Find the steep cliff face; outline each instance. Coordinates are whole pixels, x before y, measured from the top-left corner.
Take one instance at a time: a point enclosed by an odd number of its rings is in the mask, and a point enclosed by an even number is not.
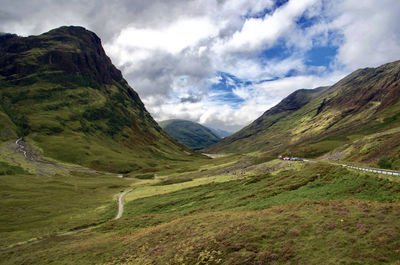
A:
[[[31,36],[26,38],[8,34],[0,38],[0,75],[13,79],[13,77],[19,78],[45,70],[50,71],[62,71],[69,74],[76,74],[89,75],[99,83],[110,84],[114,81],[120,81],[123,79],[120,71],[113,66],[110,59],[106,55],[102,47],[100,38],[95,34],[81,27],[62,27],[50,31],[39,36]]]
[[[12,123],[15,129],[1,130],[4,139],[9,139],[17,135],[30,137],[43,151],[44,155],[63,161],[81,164],[99,169],[125,171],[139,170],[157,164],[161,161],[187,159],[191,152],[164,132],[148,113],[138,95],[123,78],[121,73],[112,63],[103,50],[100,39],[93,33],[81,27],[62,27],[38,36],[21,37],[9,34],[0,36],[0,89],[1,107],[0,124]]]

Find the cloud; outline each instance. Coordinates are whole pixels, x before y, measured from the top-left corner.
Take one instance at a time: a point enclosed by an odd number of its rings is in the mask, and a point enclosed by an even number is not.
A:
[[[392,0],[384,0],[380,1],[364,0],[360,6],[359,1],[352,0],[343,1],[338,5],[336,11],[341,14],[337,18],[332,25],[341,30],[344,37],[343,44],[340,46],[337,60],[351,69],[355,69],[360,67],[375,66],[391,61],[400,59],[400,26],[400,1]]]
[[[315,0],[300,0],[294,1],[290,1],[282,7],[276,10],[273,14],[269,15],[268,14],[262,18],[251,18],[245,21],[241,30],[234,33],[228,41],[223,41],[218,43],[215,48],[218,53],[251,51],[257,49],[264,48],[273,45],[279,38],[283,36],[295,26],[295,19],[299,16],[309,7],[317,1]]]
[[[171,117],[182,119],[188,119],[211,127],[215,127],[230,131],[236,131],[250,123],[276,104],[284,97],[298,89],[307,88],[313,88],[321,86],[331,85],[345,75],[343,72],[336,72],[317,77],[313,75],[303,76],[295,76],[271,81],[267,81],[256,84],[242,83],[238,84],[236,81],[232,88],[233,93],[244,100],[237,106],[213,100],[213,95],[209,93],[207,99],[207,96],[193,102],[189,101],[185,101],[178,105],[173,99],[166,104],[155,106],[157,115],[154,117],[158,120],[168,119]],[[220,83],[223,80],[219,79]],[[227,93],[226,91],[221,93]]]
[[[156,29],[148,28],[140,28],[130,27],[122,30],[116,39],[109,45],[114,46],[118,46],[117,50],[134,50],[138,49],[151,50],[160,50],[175,54],[180,52],[184,49],[193,46],[203,39],[215,36],[218,32],[217,27],[211,23],[207,18],[188,18],[186,19],[178,20],[172,24],[162,28]]]

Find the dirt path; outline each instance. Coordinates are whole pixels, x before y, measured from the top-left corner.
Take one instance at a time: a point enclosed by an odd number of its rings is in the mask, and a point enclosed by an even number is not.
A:
[[[122,192],[118,197],[118,212],[114,220],[117,220],[121,218],[123,213],[124,207],[123,201],[123,197],[132,190],[132,189]],[[65,236],[75,234],[93,229],[98,227],[101,225],[95,225],[89,227],[77,230],[70,231],[62,234],[56,235],[59,236]]]
[[[43,239],[39,239],[34,241],[22,243],[13,247],[11,247],[2,251],[0,251],[0,255],[3,254],[16,250],[25,248],[31,245],[33,245],[49,239],[45,238]],[[122,192],[118,197],[118,212],[116,216],[113,220],[117,220],[121,218],[124,210],[123,197],[132,190],[132,189]],[[86,228],[80,229],[75,230],[55,235],[58,236],[67,236],[75,234],[86,231],[88,231],[101,226],[101,224],[97,224]]]
[[[118,213],[116,217],[115,216],[114,220],[118,220],[122,216],[124,208],[123,199],[123,198],[127,193],[131,191],[131,189],[126,191],[125,191],[120,194],[118,198]]]
[[[23,139],[24,138],[20,138],[15,141],[15,143],[18,147],[16,151],[22,153],[27,160],[34,163],[39,163],[49,165],[54,167],[63,168],[71,170],[82,171],[87,172],[116,175],[115,174],[106,172],[102,172],[90,169],[81,168],[63,165],[60,165],[56,163],[44,161],[40,159],[35,158],[27,145]],[[14,246],[4,250],[0,251],[0,255],[9,252],[19,249],[22,249],[38,243],[49,239],[46,238],[36,240],[32,241],[26,241],[19,243],[14,244]],[[124,205],[123,200],[125,195],[133,189],[130,189],[122,192],[118,195],[118,212],[116,216],[113,220],[117,220],[121,218],[124,211]],[[75,234],[91,230],[100,226],[101,224],[91,226],[55,235],[58,236],[66,236]],[[117,175],[118,178],[123,178],[123,175]]]

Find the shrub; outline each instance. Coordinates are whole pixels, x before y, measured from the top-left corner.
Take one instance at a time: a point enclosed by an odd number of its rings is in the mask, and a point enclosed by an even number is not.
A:
[[[392,162],[386,157],[384,156],[380,158],[378,162],[378,166],[381,168],[386,169],[391,169],[392,167]]]

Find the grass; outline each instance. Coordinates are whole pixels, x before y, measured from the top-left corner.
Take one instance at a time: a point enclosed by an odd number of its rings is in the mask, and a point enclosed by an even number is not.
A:
[[[0,175],[8,175],[25,174],[29,174],[29,172],[27,172],[22,168],[18,166],[9,165],[8,163],[0,161]]]
[[[69,175],[58,175],[51,177],[21,174],[21,169],[17,169],[13,175],[0,175],[0,244],[0,250],[13,244],[35,238],[47,237],[79,227],[83,227],[108,220],[116,215],[117,204],[115,196],[129,185],[129,181],[107,175],[73,172]]]
[[[167,179],[164,181],[148,181],[140,183],[140,182],[135,184],[135,189],[126,195],[126,201],[128,202],[136,200],[142,198],[149,197],[154,198],[155,196],[159,196],[163,194],[171,194],[171,192],[186,190],[188,188],[200,186],[202,187],[204,184],[211,183],[215,183],[226,182],[237,178],[237,176],[231,175],[226,175],[222,176],[215,176],[205,177],[193,179],[177,179],[173,181]],[[125,205],[129,208],[129,202]]]
[[[201,170],[207,165],[200,165],[197,172],[159,176],[155,179],[131,180],[132,191],[126,195],[124,216],[119,220],[106,222],[97,229],[68,237],[54,237],[23,250],[7,253],[0,257],[0,262],[6,264],[20,263],[24,260],[36,264],[158,264],[289,264],[336,264],[340,263],[373,264],[398,261],[400,247],[398,240],[400,228],[397,220],[400,215],[400,183],[372,174],[367,174],[324,163],[281,162],[276,160],[265,162],[258,158],[252,163],[242,158],[240,167],[236,159],[224,157],[218,161],[210,160],[209,172]],[[177,179],[191,176],[192,180],[168,185],[159,185],[171,177]],[[91,195],[100,194],[101,188],[96,188]],[[89,208],[92,213],[97,209],[93,204]],[[129,181],[115,177],[113,181]],[[270,173],[266,173],[268,167],[273,169]],[[213,172],[218,174],[202,175]],[[236,174],[241,170],[245,174]]]
[[[177,212],[182,215],[195,212],[235,210],[263,209],[274,206],[309,200],[333,200],[351,198],[369,201],[392,202],[400,200],[400,184],[385,179],[381,179],[362,173],[353,172],[341,167],[333,167],[329,165],[319,164],[321,165],[306,165],[298,169],[283,170],[277,174],[261,174],[238,180],[232,176],[230,181],[220,183],[215,181],[207,184],[194,186],[194,183],[186,182],[185,189],[183,187],[184,183],[169,187],[145,187],[129,194],[127,198],[126,211],[127,215],[135,215]],[[148,196],[148,194],[157,194],[157,196]],[[219,177],[219,181],[225,178]]]
[[[303,203],[257,211],[227,212],[220,212],[199,214],[182,218],[124,238],[124,249],[121,255],[110,260],[105,264],[263,264],[375,264],[397,262],[400,257],[399,249],[400,245],[398,240],[400,227],[397,221],[400,215],[400,210],[399,206],[375,204],[353,200],[340,202],[336,201],[324,202],[307,201]]]
[[[396,263],[400,257],[398,240],[400,228],[397,221],[400,216],[400,206],[391,204],[382,204],[352,200],[342,201],[307,201],[302,203],[276,207],[264,210],[252,211],[202,213],[183,217],[163,224],[152,224],[152,228],[141,230],[131,228],[130,232],[121,233],[96,231],[78,236],[65,238],[55,238],[38,245],[32,245],[29,252],[18,255],[8,253],[0,257],[2,264],[18,264],[24,262],[39,264],[205,264],[365,264]],[[155,220],[149,216],[146,220]]]

